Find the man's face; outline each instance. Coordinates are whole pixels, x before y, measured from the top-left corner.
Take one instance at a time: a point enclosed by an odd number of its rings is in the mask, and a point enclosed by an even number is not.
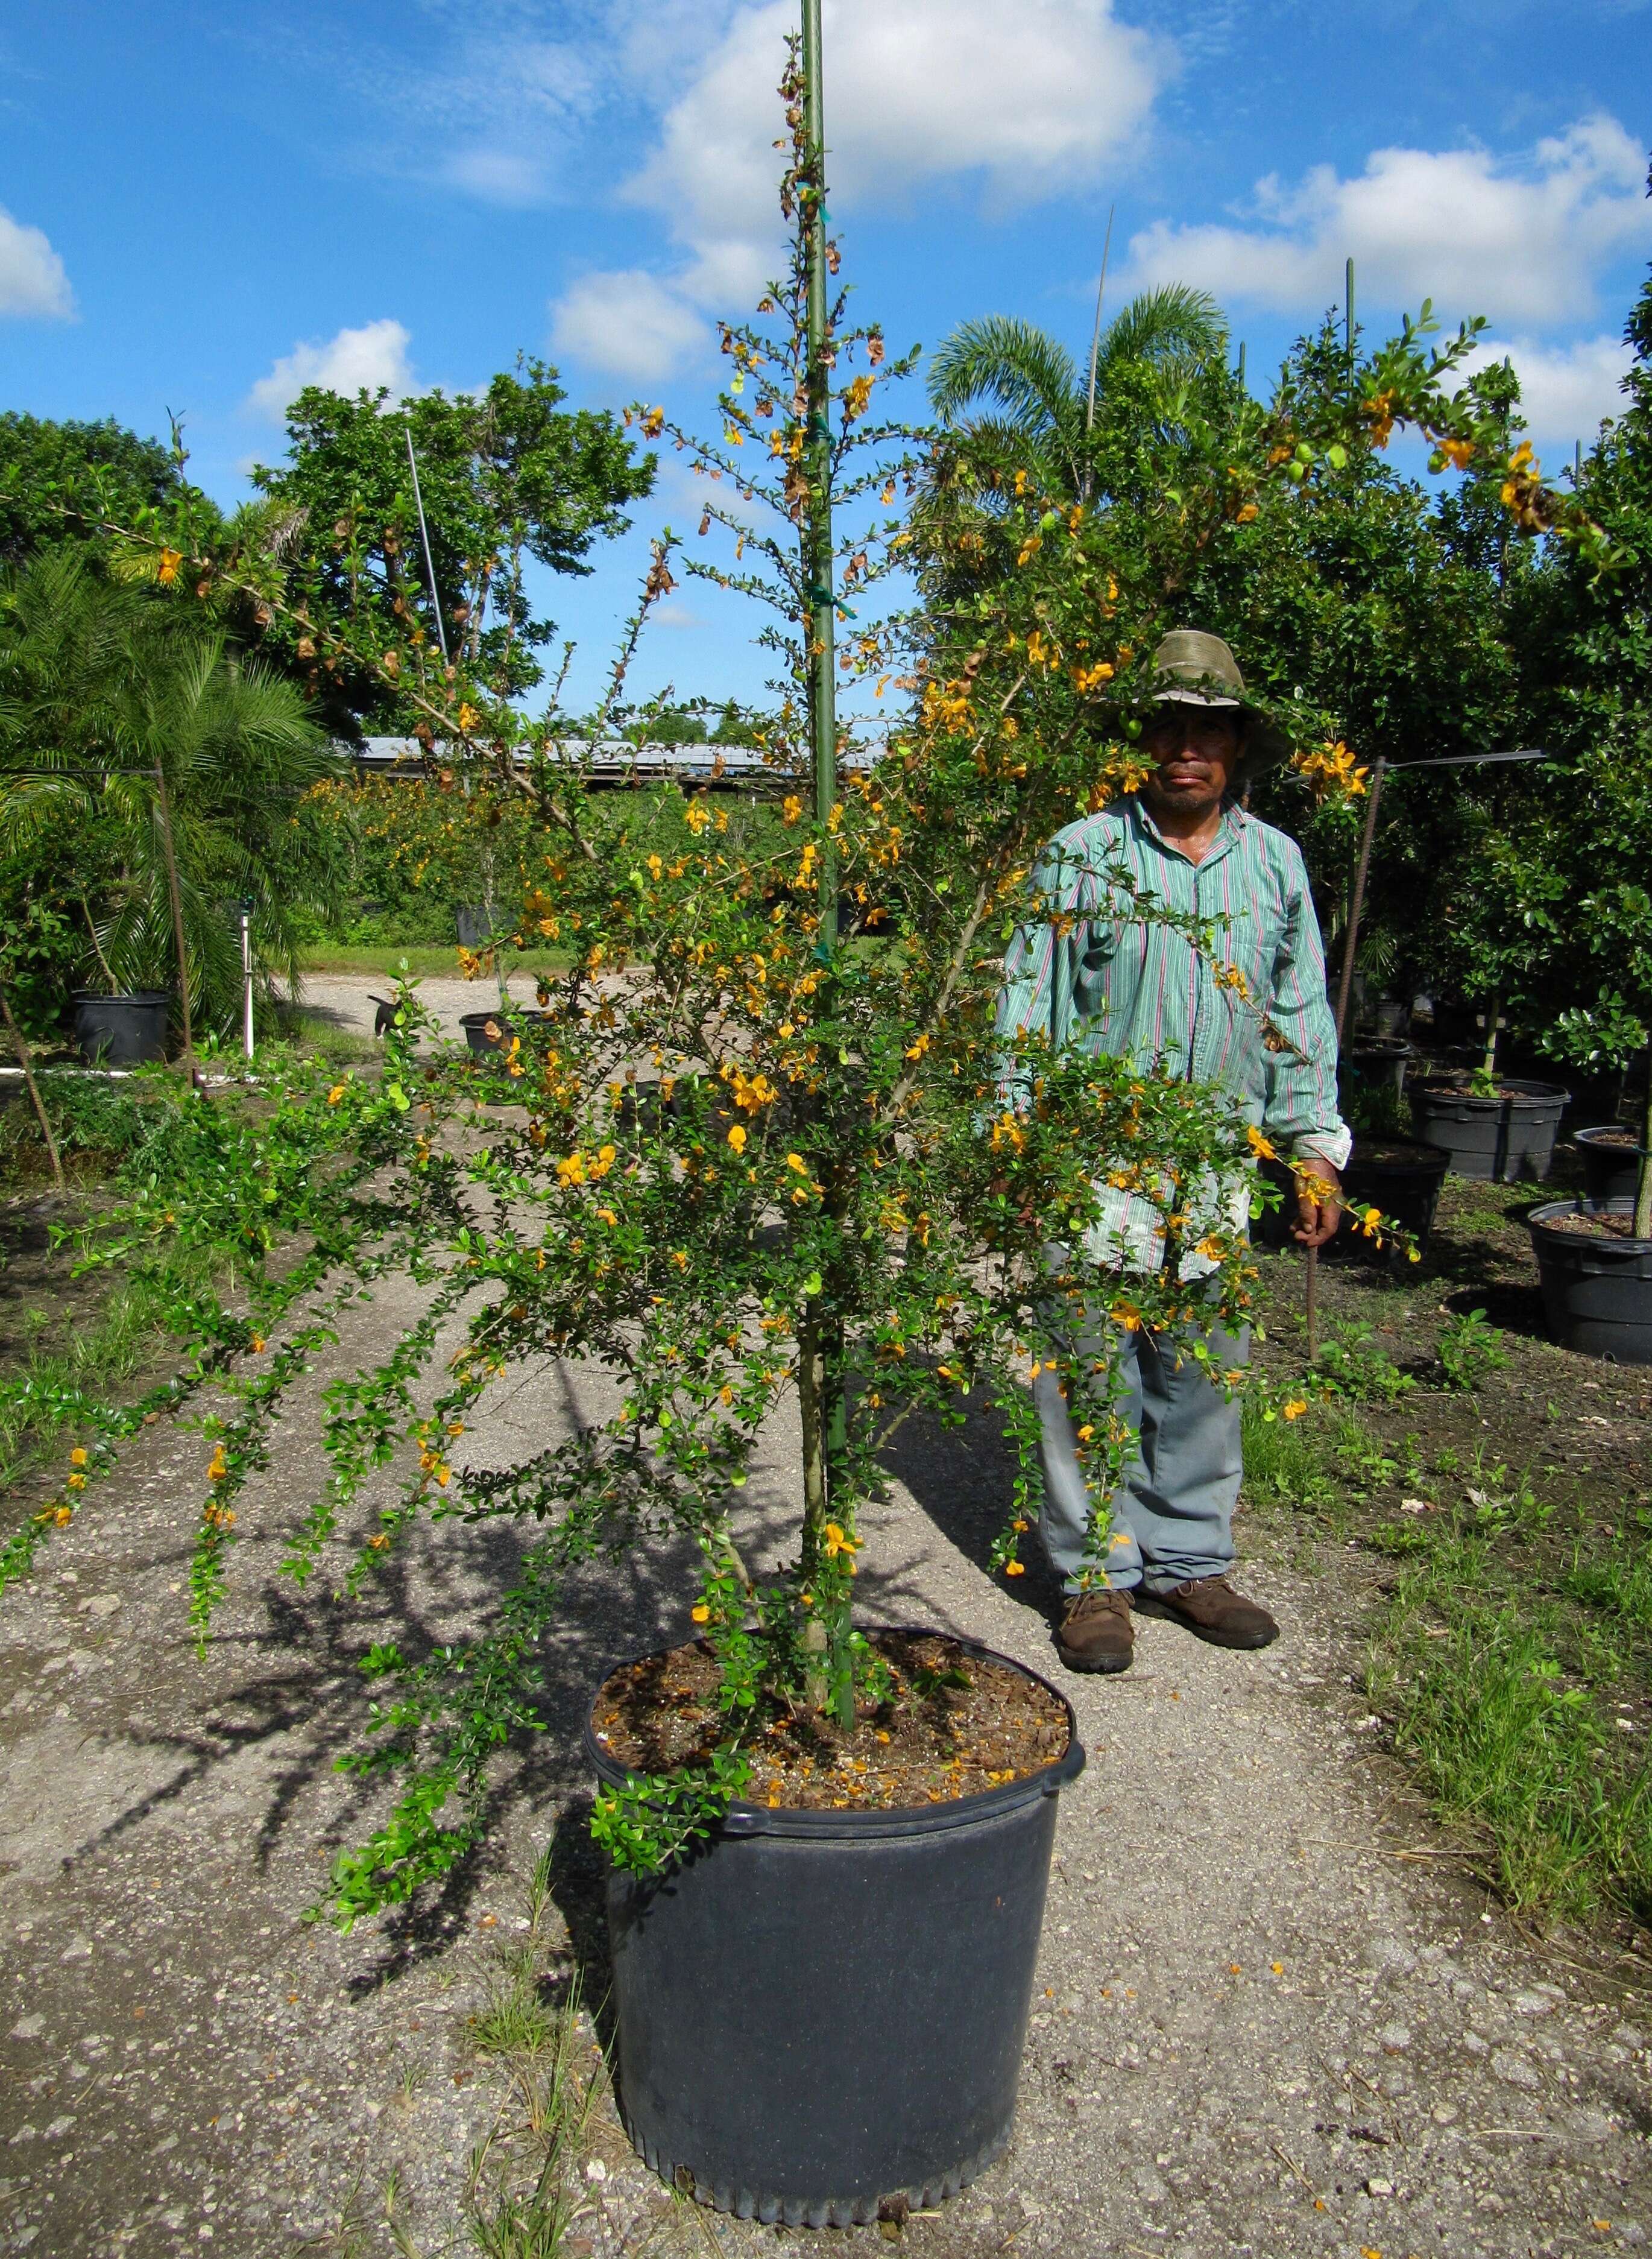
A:
[[[1187,817],[1207,814],[1220,805],[1236,770],[1242,749],[1238,718],[1232,710],[1170,700],[1157,707],[1144,731],[1141,745],[1155,768],[1143,791],[1150,807]]]

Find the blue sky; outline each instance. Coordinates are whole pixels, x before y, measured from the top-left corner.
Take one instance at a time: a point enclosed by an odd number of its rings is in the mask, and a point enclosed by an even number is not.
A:
[[[701,422],[717,374],[712,317],[745,310],[771,260],[772,88],[791,0],[305,0],[253,8],[207,0],[7,0],[0,33],[0,405],[165,430],[167,408],[184,414],[196,475],[225,502],[246,491],[246,466],[280,455],[281,403],[300,382],[473,385],[525,349],[552,355],[576,403],[616,405],[640,396]],[[1652,0],[1399,0],[1364,11],[1282,0],[825,0],[833,202],[862,310],[903,346],[988,310],[1021,313],[1086,350],[1106,215],[1116,205],[1108,298],[1171,278],[1205,285],[1226,305],[1259,387],[1293,335],[1341,294],[1344,257],[1356,256],[1360,314],[1385,325],[1428,294],[1449,319],[1480,311],[1523,371],[1539,451],[1560,460],[1614,404],[1623,317],[1652,252],[1644,174],[1652,128]],[[744,616],[690,583],[673,600],[638,664],[638,689],[757,696],[766,668]],[[690,531],[698,510],[673,464],[630,538],[602,552],[594,578],[551,589],[548,607],[580,642],[575,695],[594,691],[612,622],[628,609],[647,529],[665,518]]]

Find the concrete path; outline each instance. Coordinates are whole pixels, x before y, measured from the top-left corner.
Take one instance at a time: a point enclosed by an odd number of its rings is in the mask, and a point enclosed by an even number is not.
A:
[[[493,1850],[416,1921],[386,1921],[345,1938],[302,1921],[336,1847],[357,1840],[374,1806],[329,1764],[355,1743],[367,1700],[354,1664],[374,1637],[460,1630],[515,1558],[510,1535],[451,1524],[419,1543],[360,1608],[281,1578],[281,1538],[320,1486],[322,1464],[297,1416],[242,1514],[231,1600],[203,1664],[185,1639],[183,1587],[207,1446],[157,1427],[0,1612],[0,2252],[94,2254],[389,2252],[382,2225],[345,2234],[341,2214],[376,2217],[390,2176],[419,2254],[462,2249],[466,2162],[506,2106],[465,2040],[499,1953],[526,1929],[525,1877],[554,1842],[557,1952],[600,1973],[600,1890],[574,1736],[584,1702],[613,1660],[687,1632],[687,1564],[636,1551],[579,1576],[546,1657],[548,1734],[501,1764]],[[1490,2259],[1636,2248],[1652,2226],[1652,2017],[1600,1974],[1527,1944],[1442,1859],[1358,1734],[1354,1643],[1325,1614],[1325,1591],[1263,1570],[1251,1581],[1281,1614],[1286,1636],[1261,1657],[1228,1656],[1149,1621],[1134,1671],[1122,1681],[1068,1680],[1091,1763],[1065,1796],[1016,2140],[1008,2156],[955,2202],[903,2230],[916,2259],[1012,2251],[1307,2259]],[[984,1424],[949,1437],[902,1434],[894,1500],[869,1529],[862,1597],[872,1617],[937,1621],[1052,1669],[1039,1597],[996,1586],[981,1567],[1006,1489],[999,1443]],[[573,2254],[773,2248],[775,2230],[688,2220],[636,2162],[605,2107]],[[606,1400],[591,1377],[552,1370],[511,1380],[473,1441],[484,1459],[537,1448]],[[780,1421],[746,1495],[749,1557],[773,1559],[788,1528],[794,1439]],[[394,1288],[363,1319],[349,1365],[408,1308]]]
[[[343,1030],[372,1038],[378,998],[388,998],[394,991],[390,975],[310,973],[304,975],[296,999],[301,1009]],[[498,999],[498,983],[493,975],[469,982],[456,975],[422,975],[418,984],[421,999],[437,1018],[444,1033],[456,1041],[461,1037],[460,1015],[493,1008]],[[528,1010],[536,1007],[533,979],[518,971],[508,977],[507,988],[512,1001]]]

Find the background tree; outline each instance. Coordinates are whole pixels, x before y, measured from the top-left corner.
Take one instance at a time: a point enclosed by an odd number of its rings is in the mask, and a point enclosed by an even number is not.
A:
[[[0,847],[34,919],[48,908],[78,946],[60,968],[60,1005],[70,986],[174,988],[177,976],[156,770],[164,771],[170,802],[196,1024],[227,1028],[235,1019],[242,987],[239,942],[227,911],[231,901],[251,898],[255,960],[265,980],[295,973],[299,908],[329,901],[338,874],[321,815],[306,795],[338,763],[297,688],[263,664],[238,656],[222,630],[171,602],[106,581],[78,548],[44,549],[0,584],[0,760],[27,773],[0,777]]]
[[[187,486],[180,446],[144,438],[110,419],[94,422],[43,420],[18,411],[0,413],[0,564],[17,564],[38,548],[67,541],[103,542],[97,520],[132,525],[146,512],[176,504],[188,490],[196,509],[216,516],[206,497]]]
[[[1611,575],[1594,574],[1563,549],[1549,556],[1532,593],[1527,638],[1542,725],[1565,754],[1550,813],[1550,832],[1568,869],[1564,954],[1556,968],[1570,994],[1551,995],[1556,1008],[1547,1048],[1562,1058],[1623,1066],[1634,1059],[1645,1078],[1639,1142],[1652,1151],[1652,279],[1641,287],[1625,328],[1634,358],[1623,383],[1625,410],[1605,427],[1584,464],[1582,495],[1624,560]],[[1642,1159],[1634,1221],[1637,1236],[1652,1236],[1652,1160]]]
[[[652,491],[655,470],[606,411],[566,411],[554,368],[526,358],[477,396],[429,393],[394,404],[385,388],[352,397],[307,388],[288,410],[288,460],[253,474],[267,506],[246,523],[243,546],[264,545],[284,564],[290,588],[319,615],[350,626],[355,648],[373,644],[380,663],[365,670],[281,614],[261,623],[270,643],[310,685],[331,727],[397,729],[410,720],[396,697],[401,675],[433,689],[443,681],[440,645],[504,697],[516,696],[542,681],[539,655],[554,635],[554,624],[533,615],[524,571],[530,559],[559,574],[587,574],[594,545],[626,529],[623,506]],[[411,437],[441,610],[440,633],[433,615],[408,454]],[[367,612],[376,615],[376,636],[363,634]]]

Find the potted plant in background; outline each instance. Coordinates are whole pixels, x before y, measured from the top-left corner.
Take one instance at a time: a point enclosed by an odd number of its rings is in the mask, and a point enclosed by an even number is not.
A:
[[[1542,1180],[1549,1174],[1556,1135],[1570,1094],[1563,1086],[1504,1075],[1497,1062],[1505,1015],[1542,992],[1563,943],[1561,913],[1567,887],[1566,870],[1556,856],[1551,823],[1537,821],[1503,830],[1488,810],[1478,837],[1444,877],[1437,955],[1462,994],[1483,1006],[1485,1040],[1478,1065],[1470,1073],[1421,1077],[1412,1087],[1412,1108],[1419,1132],[1428,1142],[1450,1152],[1453,1171],[1466,1177],[1500,1181]]]
[[[232,1028],[239,1020],[244,986],[238,927],[224,914],[225,898],[257,894],[253,937],[261,972],[295,974],[299,905],[328,901],[338,873],[324,832],[306,802],[311,787],[337,766],[336,757],[305,711],[303,693],[255,661],[231,658],[226,634],[163,597],[103,578],[82,549],[45,550],[11,576],[0,594],[0,736],[11,773],[0,781],[0,832],[13,852],[67,825],[82,855],[68,922],[81,946],[85,983],[74,995],[78,1035],[88,1054],[120,1065],[162,1056],[170,1004],[187,1041],[191,1027]],[[165,549],[161,571],[175,580],[181,553]]]
[[[1584,1206],[1556,1203],[1535,1210],[1529,1219],[1551,1330],[1570,1346],[1625,1362],[1652,1363],[1652,702],[1647,678],[1646,616],[1652,540],[1652,281],[1645,283],[1625,331],[1634,357],[1623,382],[1624,412],[1606,424],[1582,471],[1581,491],[1620,562],[1615,571],[1586,571],[1565,551],[1550,559],[1534,588],[1530,648],[1542,658],[1556,740],[1570,749],[1553,809],[1552,835],[1568,871],[1565,939],[1571,997],[1542,1038],[1545,1050],[1577,1064],[1638,1068],[1640,1114],[1620,1152],[1634,1171],[1634,1184]]]

